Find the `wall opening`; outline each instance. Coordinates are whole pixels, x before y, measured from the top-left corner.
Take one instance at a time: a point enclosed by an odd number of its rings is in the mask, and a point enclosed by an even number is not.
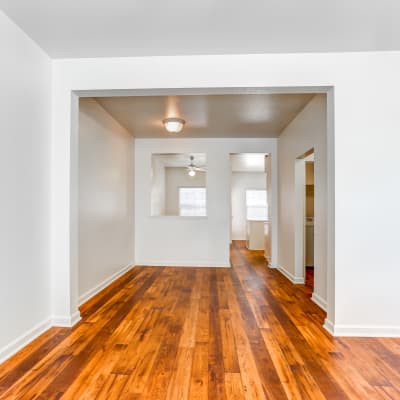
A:
[[[314,149],[311,149],[297,158],[295,164],[295,198],[296,202],[295,211],[295,266],[296,276],[302,279],[306,286],[311,290],[310,294],[312,294],[314,287],[314,271],[315,249],[314,245],[315,241],[314,230],[314,194],[315,190],[314,179]]]
[[[230,155],[231,177],[231,241],[242,241],[248,250],[255,251],[262,251],[266,260],[271,260],[270,234],[269,226],[271,217],[270,209],[271,205],[268,202],[267,179],[267,159],[268,155],[264,153],[239,153]]]
[[[283,88],[207,88],[185,89],[137,89],[115,90],[78,90],[72,91],[70,157],[70,186],[68,190],[70,194],[69,200],[70,204],[70,234],[65,248],[69,250],[70,280],[67,286],[69,291],[66,296],[59,292],[54,294],[57,305],[60,309],[71,310],[68,317],[64,318],[66,325],[72,324],[79,320],[78,303],[78,253],[78,195],[78,132],[79,98],[86,97],[154,96],[167,95],[225,94],[278,93],[327,93],[328,103],[328,177],[327,181],[329,198],[328,205],[328,284],[327,307],[328,315],[327,320],[331,325],[334,320],[334,166],[333,93],[333,89],[329,87],[287,87]],[[270,227],[271,232],[270,255],[269,265],[273,268],[278,266],[278,254],[277,216],[278,202],[277,191],[267,191],[268,195],[272,197],[268,202],[271,215],[270,219],[272,223]],[[270,184],[277,186],[277,160],[272,157],[267,157],[271,170],[271,179]]]

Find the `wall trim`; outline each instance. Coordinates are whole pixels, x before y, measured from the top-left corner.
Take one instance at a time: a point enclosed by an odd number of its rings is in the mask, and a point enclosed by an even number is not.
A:
[[[108,286],[113,282],[119,278],[134,267],[134,263],[130,263],[101,282],[95,286],[91,289],[79,296],[78,300],[78,304],[79,306],[86,302]]]
[[[268,267],[272,268],[276,268],[276,266],[273,266],[271,263],[271,257],[269,256],[264,255],[264,259],[265,259],[268,265]]]
[[[81,320],[81,316],[79,310],[78,310],[69,316],[53,316],[42,322],[36,325],[32,328],[4,347],[0,349],[0,364],[15,354],[42,334],[52,327],[62,327],[71,328]],[[80,305],[106,287],[125,273],[134,267],[134,263],[133,263],[126,266],[119,271],[108,278],[83,295],[79,299]]]
[[[320,296],[314,292],[313,293],[311,299],[312,301],[322,309],[325,311],[327,311],[327,303],[325,299],[324,299]]]
[[[221,262],[208,262],[190,261],[176,262],[154,261],[149,260],[145,261],[136,262],[136,266],[150,266],[173,267],[194,267],[205,268],[209,267],[218,268],[231,268],[231,264],[225,261]]]
[[[325,330],[333,336],[335,336],[334,333],[334,325],[327,317],[324,322],[323,327]]]
[[[72,327],[81,320],[81,316],[79,310],[78,310],[69,316],[53,316],[52,319],[52,326],[61,327],[65,327],[70,328]]]
[[[400,338],[400,326],[360,325],[352,325],[334,324],[330,321],[326,319],[324,324],[324,328],[333,336],[338,337],[378,337]]]
[[[21,335],[13,341],[7,345],[0,349],[0,364],[15,354],[42,334],[49,329],[52,325],[52,320],[53,319],[49,318],[39,323]]]
[[[275,268],[283,275],[288,279],[294,284],[305,284],[304,277],[297,277],[291,273],[287,271],[287,270],[280,266],[276,266]]]

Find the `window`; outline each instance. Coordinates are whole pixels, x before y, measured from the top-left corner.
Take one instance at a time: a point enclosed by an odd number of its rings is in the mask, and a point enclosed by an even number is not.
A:
[[[265,190],[246,190],[246,200],[247,220],[268,220],[267,190]]]
[[[179,216],[206,216],[206,187],[180,187],[179,190]]]

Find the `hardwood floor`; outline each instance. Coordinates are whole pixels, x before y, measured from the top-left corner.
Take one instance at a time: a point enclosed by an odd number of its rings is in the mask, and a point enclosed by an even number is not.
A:
[[[82,307],[83,320],[72,329],[58,328],[51,329],[0,367],[0,399],[161,399],[178,400],[189,399],[232,400],[247,399],[400,399],[400,340],[390,339],[345,338],[334,339],[321,328],[325,315],[309,298],[311,290],[305,285],[293,285],[277,271],[268,269],[260,252],[248,252],[241,242],[234,242],[231,256],[233,269],[137,267],[125,275]]]
[[[306,267],[305,270],[305,284],[307,291],[307,292],[311,298],[313,292],[314,286],[314,268],[312,267]]]

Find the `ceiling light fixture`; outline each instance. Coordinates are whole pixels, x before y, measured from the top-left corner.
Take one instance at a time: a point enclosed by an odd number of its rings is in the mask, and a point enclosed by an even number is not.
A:
[[[194,163],[194,157],[192,154],[190,157],[190,162],[187,168],[188,175],[191,177],[193,177],[195,176],[197,171],[203,172],[207,172],[206,171],[204,166],[196,166]]]
[[[185,120],[181,118],[171,117],[172,118],[167,118],[162,121],[166,130],[170,133],[179,133],[182,131],[185,124]]]

